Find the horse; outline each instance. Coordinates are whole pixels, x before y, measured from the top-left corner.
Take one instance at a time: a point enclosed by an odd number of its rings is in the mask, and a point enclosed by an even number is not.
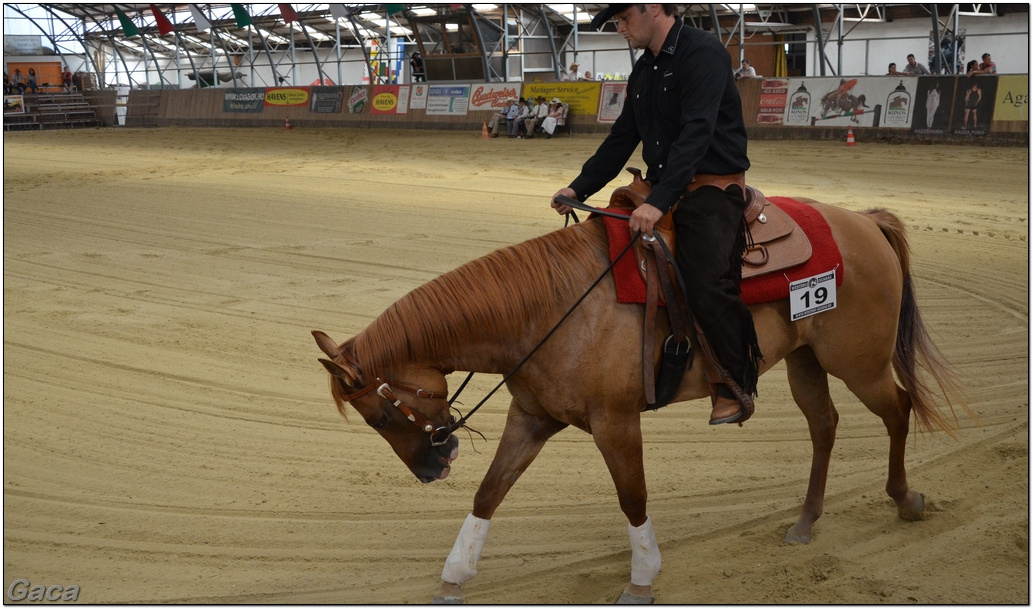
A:
[[[571,425],[592,435],[615,484],[620,507],[627,518],[632,550],[631,577],[618,602],[653,602],[651,584],[660,567],[659,550],[647,512],[640,417],[646,406],[641,369],[643,305],[617,303],[602,219],[595,218],[486,254],[415,289],[390,306],[359,334],[340,345],[318,329],[312,333],[325,358],[319,360],[330,375],[330,391],[340,413],[347,418],[346,401],[384,438],[417,478],[426,483],[447,477],[458,454],[458,440],[452,432],[466,423],[451,416],[446,375],[458,370],[502,374],[512,399],[497,451],[475,495],[472,508],[445,563],[435,602],[462,602],[462,584],[474,576],[492,516],[512,487],[551,436]],[[921,429],[940,429],[955,437],[956,423],[936,403],[939,397],[961,399],[956,377],[928,334],[915,298],[905,227],[895,215],[880,208],[857,213],[808,199],[797,199],[821,212],[842,254],[844,276],[836,308],[791,322],[789,299],[750,306],[763,356],[760,374],[785,359],[791,393],[807,421],[813,449],[809,481],[800,516],[785,535],[787,542],[807,543],[822,512],[827,474],[839,416],[830,396],[828,374],[840,379],[859,400],[883,421],[889,436],[889,470],[885,489],[903,520],[924,519],[924,495],[908,487],[904,459],[912,412]],[[673,403],[711,395],[702,365],[687,369]],[[937,389],[918,373],[921,367],[937,383]],[[658,321],[657,335],[665,337],[669,327]],[[540,338],[553,334],[533,352]],[[596,280],[600,289],[585,291]]]

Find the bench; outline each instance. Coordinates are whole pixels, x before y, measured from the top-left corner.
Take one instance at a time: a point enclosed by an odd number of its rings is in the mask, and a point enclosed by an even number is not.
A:
[[[22,115],[5,115],[3,127],[5,131],[17,130],[42,129],[42,124],[37,121],[35,115],[24,114]]]

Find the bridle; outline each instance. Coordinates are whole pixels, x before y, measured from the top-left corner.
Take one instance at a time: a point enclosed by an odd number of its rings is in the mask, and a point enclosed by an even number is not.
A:
[[[420,412],[412,408],[396,396],[395,391],[402,391],[424,399],[447,399],[447,393],[439,392],[430,392],[420,388],[413,388],[397,382],[390,383],[378,377],[373,382],[352,393],[341,396],[344,401],[350,402],[366,394],[375,388],[377,395],[385,399],[398,409],[408,420],[430,436],[431,447],[443,446],[449,441],[456,422],[455,416],[451,416],[448,425],[436,427],[432,421]],[[351,365],[361,372],[358,362],[348,352],[341,352],[342,357]]]

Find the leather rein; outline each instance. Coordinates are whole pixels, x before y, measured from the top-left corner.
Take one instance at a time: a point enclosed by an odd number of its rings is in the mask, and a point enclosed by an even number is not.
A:
[[[447,425],[436,427],[430,419],[405,403],[395,394],[395,390],[402,391],[424,399],[447,399],[447,393],[437,392],[429,392],[421,388],[413,388],[400,383],[386,381],[378,377],[375,381],[352,393],[341,396],[343,400],[349,402],[366,394],[375,388],[378,395],[391,403],[412,423],[429,435],[431,446],[435,447],[445,445],[457,429],[463,428],[471,416],[507,382],[554,333],[592,291],[612,270],[617,263],[628,252],[639,236],[637,232],[624,248],[548,332],[510,372],[479,402],[466,414],[461,416],[457,421],[453,415]],[[628,216],[594,208],[570,198],[561,196],[555,199],[568,206],[592,213],[608,216],[627,221]],[[448,402],[450,408],[474,375],[472,370]],[[347,352],[340,353],[347,362],[361,372],[358,362]],[[575,223],[580,221],[572,211],[567,217],[573,216]]]

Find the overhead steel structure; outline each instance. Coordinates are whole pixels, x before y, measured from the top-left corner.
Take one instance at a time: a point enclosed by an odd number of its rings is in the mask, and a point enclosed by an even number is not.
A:
[[[394,38],[423,51],[429,80],[505,81],[542,75],[557,79],[563,75],[563,56],[578,57],[579,35],[589,31],[589,21],[605,4],[104,4],[69,3],[65,4],[4,4],[5,17],[19,15],[31,22],[58,53],[82,54],[88,71],[95,71],[103,84],[105,72],[123,73],[136,86],[179,87],[181,72],[201,87],[222,81],[244,86],[244,69],[269,69],[273,80],[263,85],[298,84],[299,53],[311,55],[321,82],[342,82],[342,57],[346,49],[360,49],[371,83],[381,79],[370,51],[372,40],[381,43]],[[691,24],[714,32],[727,46],[736,45],[741,55],[746,39],[754,33],[814,34],[821,75],[842,73],[842,52],[837,53],[835,66],[826,51],[834,45],[840,48],[859,23],[928,17],[935,39],[948,41],[934,59],[935,73],[954,74],[959,15],[1000,15],[1011,12],[1028,12],[1029,5],[997,4],[678,4],[675,9]],[[151,74],[157,74],[158,84],[151,85]],[[129,68],[143,64],[142,84],[139,69]],[[628,47],[632,62],[636,54]]]

